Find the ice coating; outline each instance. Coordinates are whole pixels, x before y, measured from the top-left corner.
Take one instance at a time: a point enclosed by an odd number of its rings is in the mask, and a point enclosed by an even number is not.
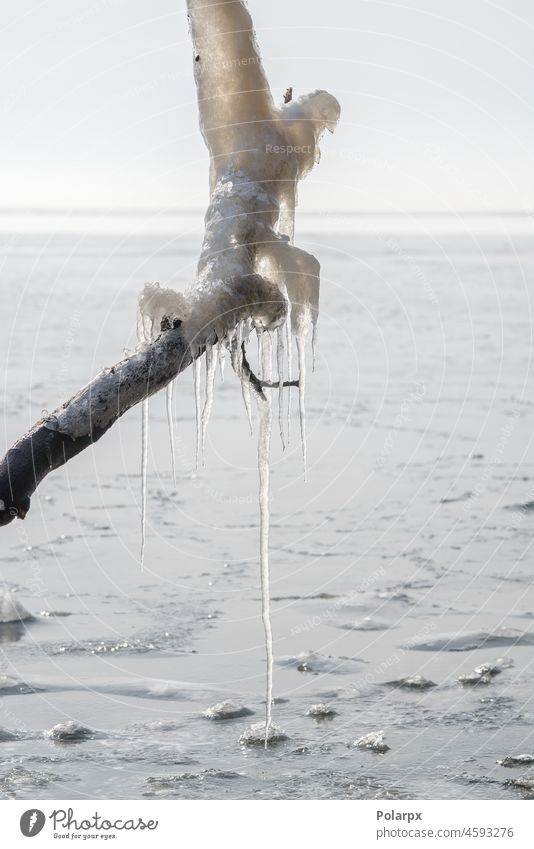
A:
[[[138,307],[138,336],[140,340],[150,341],[161,332],[163,322],[165,318],[171,328],[175,322],[183,322],[190,315],[190,308],[183,294],[169,288],[162,288],[158,282],[152,282],[146,284],[139,298]]]
[[[210,205],[207,212],[205,236],[198,267],[198,279],[187,297],[192,309],[192,343],[214,329],[220,339],[237,323],[235,314],[241,307],[240,282],[245,278],[248,290],[258,296],[256,304],[252,304],[251,316],[261,327],[272,327],[283,322],[287,312],[286,291],[294,313],[293,323],[296,330],[302,312],[309,315],[313,324],[317,320],[319,265],[315,258],[291,244],[298,180],[306,176],[320,157],[319,141],[326,129],[333,131],[339,118],[339,105],[335,97],[324,91],[316,91],[277,107],[273,100],[261,62],[249,12],[241,2],[220,3],[214,0],[188,0],[201,130],[210,154]],[[201,305],[206,300],[198,296],[206,284],[214,291],[216,312]],[[271,288],[272,303],[268,304],[269,288],[274,283],[278,292]]]

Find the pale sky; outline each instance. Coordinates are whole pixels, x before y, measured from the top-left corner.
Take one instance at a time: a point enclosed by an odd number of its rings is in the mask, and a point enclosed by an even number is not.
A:
[[[337,134],[324,138],[322,164],[300,188],[300,208],[356,210],[534,210],[534,10],[533,0],[447,0],[327,0],[249,0],[265,65],[276,97],[292,84],[296,95],[321,87],[338,96],[343,114]],[[207,157],[199,132],[184,0],[42,0],[0,0],[0,82],[0,207],[203,208],[207,199]]]

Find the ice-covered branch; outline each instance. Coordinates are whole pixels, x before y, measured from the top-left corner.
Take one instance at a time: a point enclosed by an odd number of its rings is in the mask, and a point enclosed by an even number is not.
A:
[[[215,343],[231,347],[237,332],[239,347],[252,327],[260,331],[278,329],[280,352],[283,344],[282,327],[290,344],[292,332],[296,337],[301,369],[298,382],[302,412],[305,382],[303,356],[305,331],[317,321],[319,294],[319,264],[313,256],[292,245],[298,180],[305,177],[319,158],[319,139],[325,130],[333,131],[340,113],[336,98],[321,90],[294,99],[286,94],[284,103],[276,107],[263,69],[249,13],[241,0],[187,0],[193,46],[193,58],[201,130],[210,154],[210,201],[205,220],[205,232],[196,278],[190,289],[182,294],[153,285],[146,288],[139,302],[140,346],[130,355],[102,373],[61,407],[40,421],[8,451],[0,464],[0,526],[27,514],[32,494],[46,475],[99,439],[124,412],[161,389]],[[296,385],[289,371],[276,382],[263,373],[259,389]],[[286,354],[290,357],[291,345],[286,343]]]
[[[254,315],[263,316],[266,321],[277,321],[285,309],[285,301],[274,284],[252,278],[233,281],[234,297],[231,310],[227,310],[221,321],[202,326],[194,322],[198,312],[209,312],[199,297],[195,311],[184,321],[174,317],[160,325],[169,327],[149,342],[143,342],[134,351],[112,367],[104,369],[90,383],[57,409],[40,420],[10,448],[0,463],[0,525],[7,525],[16,517],[24,519],[30,507],[30,497],[48,473],[60,467],[90,445],[98,441],[121,416],[134,406],[162,389],[204,352],[206,338],[216,342],[215,327],[240,323]],[[212,298],[206,293],[212,310]]]

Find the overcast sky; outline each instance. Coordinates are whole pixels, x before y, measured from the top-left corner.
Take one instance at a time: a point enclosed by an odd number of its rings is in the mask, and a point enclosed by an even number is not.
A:
[[[301,205],[308,209],[381,210],[493,210],[534,208],[534,3],[530,0],[410,0],[249,0],[264,61],[276,97],[292,84],[296,95],[317,88],[327,88],[340,99],[343,117],[337,133],[324,139],[322,164],[300,190]],[[173,207],[193,209],[204,207],[207,197],[207,159],[198,128],[184,0],[0,0],[0,117],[0,207]]]

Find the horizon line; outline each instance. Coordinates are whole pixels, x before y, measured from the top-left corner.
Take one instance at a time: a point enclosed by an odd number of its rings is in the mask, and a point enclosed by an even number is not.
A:
[[[388,210],[356,210],[326,209],[317,210],[298,210],[299,217],[314,216],[326,217],[331,216],[337,216],[353,218],[410,217],[441,218],[460,218],[465,217],[492,218],[534,218],[534,210],[515,210],[511,209],[497,210],[452,210],[444,211],[423,209],[417,210],[392,211]],[[0,215],[60,215],[73,216],[92,215],[119,216],[132,217],[141,215],[167,217],[185,215],[205,215],[206,208],[178,208],[134,207],[116,208],[94,207],[0,207]]]

